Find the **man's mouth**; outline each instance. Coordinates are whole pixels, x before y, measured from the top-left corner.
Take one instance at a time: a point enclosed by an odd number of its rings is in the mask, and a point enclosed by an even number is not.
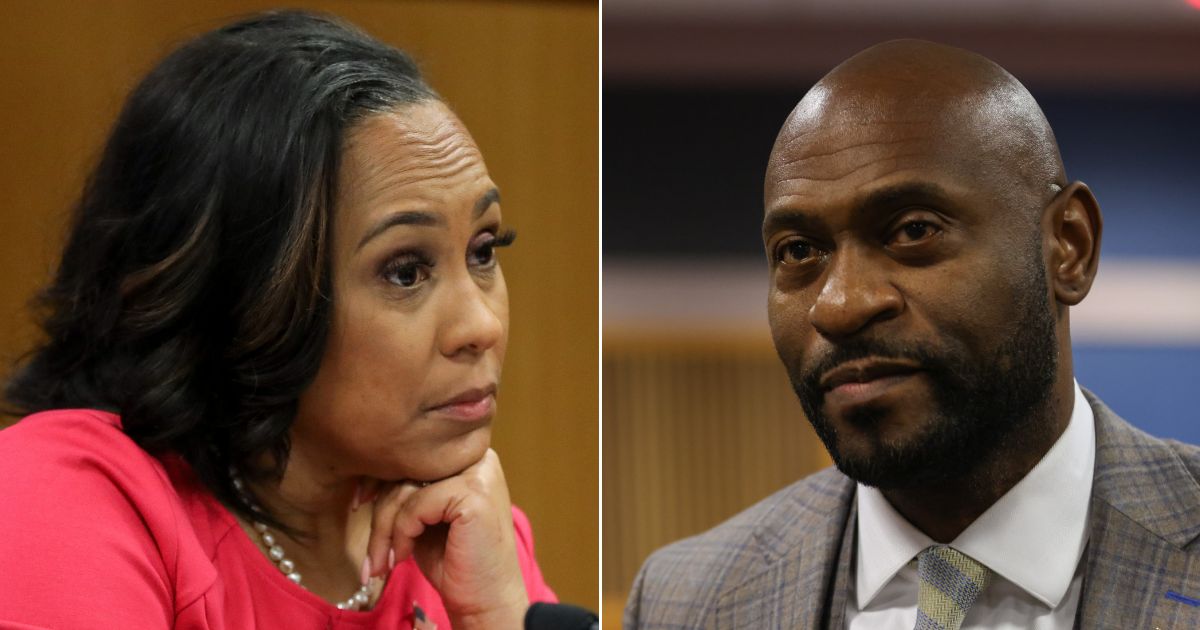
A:
[[[920,370],[920,366],[911,362],[888,359],[875,359],[869,358],[843,363],[823,374],[819,383],[822,390],[829,391],[846,384],[867,383],[878,379],[895,376],[911,374]]]
[[[880,395],[892,387],[905,381],[913,375],[921,371],[920,365],[911,362],[878,358],[868,358],[843,363],[822,375],[819,384],[827,399],[843,405],[851,405],[863,403]]]

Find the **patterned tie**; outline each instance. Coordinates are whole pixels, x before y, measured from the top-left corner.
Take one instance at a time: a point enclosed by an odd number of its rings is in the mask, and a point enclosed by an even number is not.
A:
[[[990,580],[991,571],[981,564],[951,547],[938,545],[928,547],[918,555],[918,576],[920,580],[917,618],[915,630],[959,630],[968,610],[976,601]]]

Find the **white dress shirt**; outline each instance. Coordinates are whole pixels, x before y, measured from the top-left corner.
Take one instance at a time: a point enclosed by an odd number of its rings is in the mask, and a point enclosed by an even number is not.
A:
[[[1081,558],[1088,539],[1088,517],[1095,453],[1095,430],[1092,410],[1075,382],[1073,411],[1067,428],[1038,464],[1020,481],[949,544],[992,570],[992,581],[967,613],[962,628],[1058,630],[1072,628],[1079,601],[1082,579]],[[915,556],[934,542],[902,517],[877,489],[858,484],[856,556],[849,582],[851,591],[846,608],[846,627],[851,630],[914,628],[916,619],[919,582]]]

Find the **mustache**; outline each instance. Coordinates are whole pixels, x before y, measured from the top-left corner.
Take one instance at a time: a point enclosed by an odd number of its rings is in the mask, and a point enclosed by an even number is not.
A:
[[[825,373],[847,362],[870,358],[890,359],[911,362],[919,365],[921,369],[929,371],[943,371],[947,363],[945,357],[934,351],[926,344],[878,339],[854,339],[835,345],[827,352],[817,357],[801,367],[799,381],[807,392],[814,393],[820,391],[820,380]]]

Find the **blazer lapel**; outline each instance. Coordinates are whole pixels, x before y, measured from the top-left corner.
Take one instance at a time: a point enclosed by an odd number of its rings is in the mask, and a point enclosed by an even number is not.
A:
[[[737,580],[718,597],[713,627],[723,629],[793,628],[798,629],[819,628],[826,618],[848,519],[853,500],[854,484],[842,474],[830,471],[829,480],[819,492],[816,501],[811,495],[805,502],[789,501],[772,515],[769,523],[765,523],[756,536],[760,557],[746,568],[745,576]]]
[[[1200,533],[1200,487],[1171,446],[1130,426],[1088,392],[1096,420],[1096,466],[1089,520],[1090,532],[1082,592],[1077,621],[1081,628],[1155,628],[1200,627],[1200,578],[1200,561],[1185,549]]]
[[[845,627],[845,616],[847,599],[850,592],[849,578],[851,574],[851,564],[856,557],[857,509],[857,501],[852,499],[850,510],[844,526],[839,555],[831,589],[828,595],[825,611],[825,617],[822,627],[832,630],[838,630]]]

